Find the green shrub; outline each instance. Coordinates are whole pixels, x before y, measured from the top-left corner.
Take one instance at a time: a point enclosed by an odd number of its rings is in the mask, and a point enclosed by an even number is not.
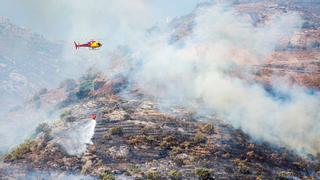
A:
[[[82,99],[88,96],[90,91],[93,89],[94,89],[94,82],[93,82],[96,77],[97,77],[99,73],[94,70],[95,69],[90,69],[85,75],[80,78],[79,90],[76,94],[76,95],[78,99]]]
[[[155,171],[149,171],[147,174],[147,179],[150,180],[160,180],[161,178],[161,174],[159,172]]]
[[[35,131],[36,135],[42,132],[46,134],[48,134],[52,131],[50,127],[47,123],[40,123],[37,127]]]
[[[79,87],[79,91],[76,94],[76,95],[78,99],[82,99],[88,96],[89,93],[93,87],[93,82],[91,81],[86,80],[86,81],[81,82]]]
[[[281,180],[285,180],[290,179],[287,177],[293,176],[293,173],[292,172],[280,171],[282,172],[278,172],[277,176],[276,174],[276,179]]]
[[[195,118],[197,114],[197,112],[195,111],[191,111],[187,113],[185,117],[186,119],[191,120],[195,120]]]
[[[178,157],[174,159],[174,163],[179,167],[183,166],[184,165],[185,165],[184,159],[182,157]]]
[[[161,143],[160,142],[160,147],[164,148],[165,149],[171,148],[172,146],[177,145],[177,141],[176,137],[173,136],[173,135],[169,135],[171,136],[168,136],[164,138],[163,139]]]
[[[171,180],[181,180],[182,178],[182,173],[176,170],[173,170],[169,172],[169,176]]]
[[[90,168],[88,166],[84,165],[83,167],[82,165],[81,174],[89,174],[90,172]]]
[[[71,115],[71,111],[70,110],[67,110],[63,111],[60,115],[60,119],[62,120],[67,116]]]
[[[99,175],[99,179],[104,180],[115,180],[115,177],[110,173],[102,173]]]
[[[202,132],[208,134],[213,134],[214,132],[214,126],[211,124],[207,124],[205,125],[201,128],[201,130]]]
[[[157,142],[157,139],[153,136],[146,136],[145,139],[146,142],[150,144],[155,144],[153,143]]]
[[[198,177],[200,180],[203,180],[210,179],[210,173],[211,173],[209,169],[205,168],[197,168],[195,171],[195,173]]]
[[[138,166],[134,165],[130,165],[128,169],[129,172],[133,174],[136,174],[141,172],[141,170]]]
[[[35,145],[36,147],[36,141],[34,140],[29,140],[31,139],[27,140],[26,140],[12,151],[4,156],[4,160],[7,161],[11,161],[22,158],[24,154],[29,153],[27,152],[31,152],[31,150]]]
[[[106,133],[101,137],[105,140],[111,140],[112,138],[109,132],[108,132]]]
[[[207,138],[201,133],[197,133],[193,139],[193,143],[198,144],[202,143],[206,143],[207,142]]]
[[[239,162],[237,165],[237,169],[240,173],[245,174],[250,174],[250,169],[246,164],[245,162]]]
[[[52,138],[51,134],[50,134],[52,130],[50,126],[46,123],[42,123],[40,124],[39,124],[35,130],[35,131],[31,137],[32,138],[36,138],[38,134],[43,133],[44,133],[44,137],[45,139],[43,140],[48,141],[52,139]]]
[[[120,126],[115,126],[109,129],[109,133],[112,135],[118,135],[119,136],[123,135],[123,128]]]
[[[105,83],[104,81],[95,81],[93,84],[94,91],[95,90],[97,90],[101,88],[101,86],[102,88]]]
[[[174,148],[173,146],[170,152],[172,155],[177,155],[183,152],[182,148],[178,146],[175,146]]]

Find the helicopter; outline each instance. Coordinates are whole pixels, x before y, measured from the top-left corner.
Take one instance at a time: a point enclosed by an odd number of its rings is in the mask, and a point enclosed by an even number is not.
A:
[[[102,45],[102,43],[98,41],[94,40],[88,42],[87,43],[81,44],[74,42],[75,48],[77,49],[81,47],[85,47],[89,48],[94,49],[100,48]]]

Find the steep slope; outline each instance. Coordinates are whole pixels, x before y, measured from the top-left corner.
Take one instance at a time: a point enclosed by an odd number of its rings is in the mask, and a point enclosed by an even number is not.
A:
[[[15,166],[9,173],[6,169],[7,165],[0,166],[0,177],[5,178],[15,173],[27,173],[23,166],[28,165],[29,172],[46,171],[76,173],[80,173],[102,178],[114,176],[118,177],[146,179],[211,179],[215,178],[236,179],[315,178],[319,178],[319,156],[300,157],[293,152],[280,145],[271,145],[267,143],[256,142],[240,130],[234,128],[218,119],[214,115],[198,116],[181,107],[177,107],[164,111],[159,109],[159,101],[155,101],[154,97],[145,96],[137,89],[130,87],[124,77],[105,78],[100,74],[91,75],[81,81],[73,90],[69,91],[68,95],[60,105],[65,111],[60,115],[61,119],[49,125],[42,125],[37,128],[37,138],[26,142],[4,157],[5,162]],[[79,147],[83,137],[80,133],[91,133],[84,129],[81,130],[79,125],[92,120],[88,118],[91,113],[97,113],[97,117],[91,144],[87,144],[87,149],[85,153],[76,155],[70,153]],[[72,137],[66,136],[68,131],[74,131],[80,134]],[[88,87],[80,86],[81,82],[89,83]]]
[[[282,14],[294,10],[302,14],[307,23],[289,39],[284,39],[268,56],[265,62],[244,64],[249,67],[245,73],[236,67],[222,74],[228,77],[235,77],[248,82],[250,88],[242,89],[241,82],[229,88],[223,89],[221,84],[213,84],[214,88],[199,93],[199,97],[194,101],[181,101],[192,104],[190,109],[189,104],[165,105],[176,98],[188,88],[176,92],[175,89],[185,85],[178,80],[181,72],[177,67],[179,56],[169,57],[177,64],[162,65],[165,60],[160,58],[160,62],[154,70],[160,70],[157,87],[151,90],[143,87],[136,80],[142,79],[132,79],[142,65],[134,59],[135,54],[130,54],[126,48],[119,48],[110,57],[111,64],[106,76],[101,73],[90,72],[78,80],[65,81],[60,89],[39,93],[31,103],[36,109],[47,106],[62,112],[59,120],[40,125],[36,131],[35,138],[22,144],[4,157],[5,162],[16,166],[19,173],[21,166],[28,165],[29,170],[59,171],[92,175],[104,179],[118,177],[148,179],[305,179],[320,179],[318,141],[308,141],[309,135],[306,129],[311,131],[311,138],[318,134],[318,116],[308,117],[317,114],[318,97],[319,81],[319,32],[317,12],[317,3],[304,4],[287,1],[255,1],[240,1],[234,5],[238,12],[246,14],[255,27],[263,26],[275,14]],[[168,40],[168,44],[183,47],[193,32],[195,13],[171,21],[170,27],[173,33]],[[226,95],[221,104],[226,109],[224,113],[240,121],[232,124],[239,128],[232,127],[226,119],[221,119],[214,109],[202,104],[205,100],[201,93],[213,94],[218,88],[222,88],[220,95]],[[285,78],[285,85],[288,81],[292,84],[310,88],[310,92],[298,91],[290,97],[290,90],[287,95],[272,91],[274,79]],[[166,99],[161,96],[167,84],[174,84],[174,95]],[[161,79],[166,68],[171,66],[175,66],[170,72],[175,79]],[[7,173],[7,166],[1,166],[0,177],[6,178],[16,172]],[[280,121],[274,124],[265,122],[264,115]],[[193,89],[197,89],[203,82],[196,84],[188,83],[192,80],[187,81],[187,87],[194,85]],[[273,144],[263,141],[264,137],[277,140]],[[98,115],[94,124],[89,117],[92,113]],[[151,54],[148,58],[168,52],[161,49],[160,53]],[[288,144],[290,140],[294,142],[301,137],[304,142]],[[202,68],[194,64],[192,73]],[[301,96],[306,95],[308,99],[294,99]],[[285,135],[283,139],[278,140],[280,134]],[[292,119],[298,119],[298,124],[293,123]],[[315,150],[308,153],[308,146]],[[152,81],[142,85],[154,85]],[[242,131],[247,127],[254,131]],[[239,102],[249,106],[238,106]],[[156,27],[149,32],[156,33]],[[302,112],[297,118],[295,112]],[[253,77],[245,75],[253,72]],[[241,90],[248,94],[240,94]],[[271,107],[271,111],[263,111]],[[199,6],[207,6],[210,4],[203,4]],[[290,120],[282,122],[283,118]],[[249,122],[246,118],[253,118]],[[152,71],[149,75],[158,72]],[[151,51],[149,46],[147,52]],[[253,136],[260,133],[258,137]]]
[[[275,14],[285,13],[291,11],[299,13],[303,19],[303,23],[301,29],[295,33],[291,39],[282,42],[282,46],[278,47],[274,53],[268,58],[268,62],[257,66],[258,69],[257,74],[257,80],[268,85],[276,77],[283,77],[288,79],[291,83],[305,86],[311,88],[319,89],[320,87],[319,81],[320,77],[319,55],[320,49],[320,38],[319,34],[320,30],[320,3],[316,1],[298,2],[300,1],[277,1],[273,2],[263,1],[245,1],[245,3],[241,1],[236,7],[240,12],[249,14],[255,23],[262,23]]]
[[[0,20],[0,82],[1,106],[2,106],[1,110],[5,110],[11,108],[7,106],[18,104],[16,102],[22,103],[21,102],[41,88],[46,87],[54,87],[65,75],[61,73],[63,65],[62,52],[62,44],[51,42],[40,35],[31,32],[30,30],[19,27],[11,23],[8,19],[1,17]]]
[[[239,13],[246,16],[250,19],[252,24],[258,27],[268,24],[270,20],[276,15],[280,15],[292,12],[296,12],[301,16],[303,20],[301,25],[301,29],[297,30],[290,39],[282,39],[274,50],[275,52],[269,55],[267,61],[251,64],[255,67],[250,69],[255,73],[255,79],[268,87],[273,80],[279,78],[279,77],[284,78],[294,84],[305,86],[309,88],[319,89],[320,87],[319,81],[320,77],[320,63],[319,59],[320,45],[320,3],[316,1],[309,1],[305,2],[295,1],[280,1],[248,0],[240,0],[238,1],[233,1],[232,7]],[[171,43],[183,43],[185,39],[192,35],[195,24],[195,17],[197,12],[196,9],[193,13],[173,20],[170,25],[173,30],[172,38],[170,39]],[[209,3],[203,3],[197,7],[210,6],[211,4]]]

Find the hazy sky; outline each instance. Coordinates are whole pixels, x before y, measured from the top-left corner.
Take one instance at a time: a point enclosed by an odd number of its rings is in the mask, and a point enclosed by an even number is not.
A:
[[[88,37],[99,38],[111,37],[115,39],[125,38],[130,33],[133,37],[136,33],[157,23],[165,23],[167,19],[183,15],[191,12],[197,3],[209,0],[119,0],[92,0],[88,1],[80,0],[0,0],[0,16],[8,17],[12,22],[19,25],[33,30],[51,39],[79,39]]]

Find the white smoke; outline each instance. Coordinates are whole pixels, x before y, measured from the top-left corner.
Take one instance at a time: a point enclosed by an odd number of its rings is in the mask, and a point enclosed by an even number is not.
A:
[[[210,7],[201,8],[196,11],[195,23],[192,34],[185,39],[183,43],[175,44],[168,44],[170,33],[164,32],[146,41],[144,46],[140,46],[136,49],[135,58],[140,59],[142,64],[132,78],[145,91],[157,97],[169,99],[174,103],[179,103],[187,106],[194,103],[199,99],[203,100],[203,107],[209,107],[222,118],[237,128],[241,128],[255,139],[267,141],[285,146],[303,153],[309,153],[314,154],[319,153],[320,147],[319,139],[320,135],[320,98],[319,94],[309,95],[304,87],[288,87],[285,83],[280,87],[274,87],[276,91],[284,93],[290,98],[286,100],[280,100],[273,97],[260,85],[246,80],[251,78],[251,70],[254,65],[265,61],[267,57],[283,39],[290,38],[294,32],[299,29],[302,21],[298,14],[290,12],[272,17],[264,26],[255,27],[247,16],[238,14],[231,6],[221,4],[217,4]],[[233,75],[232,71],[236,69],[247,76],[245,79]]]
[[[74,173],[70,173],[55,171],[48,171],[34,170],[30,170],[30,168],[23,166],[17,166],[6,164],[1,164],[1,171],[2,179],[17,179],[38,180],[42,179],[51,180],[80,180],[78,179],[85,180],[94,180],[97,178],[92,176],[87,175],[87,176]]]
[[[23,1],[17,0],[0,1],[0,15],[11,14],[14,19],[20,19],[21,23],[37,32],[49,36],[45,38],[58,39],[64,36],[63,43],[64,45],[62,55],[58,68],[62,78],[77,78],[92,66],[101,69],[107,66],[108,62],[106,59],[108,50],[120,44],[137,41],[154,22],[155,16],[153,11],[154,9],[147,0],[137,0],[133,1],[123,0],[110,0],[106,1],[100,0],[83,1],[73,0],[46,0],[48,1],[36,0]],[[6,117],[10,115],[1,112],[0,125],[0,138],[1,140],[0,151],[5,151],[20,143],[31,135],[39,124],[43,122],[49,122],[47,115],[46,110],[34,112],[28,109],[17,115],[17,117]],[[76,51],[74,48],[73,41],[85,43],[93,39],[99,40],[104,44],[101,50],[94,51],[83,49]],[[20,48],[13,48],[12,51],[18,53],[27,54]],[[73,139],[87,133],[82,131],[80,135],[75,134],[70,135]],[[41,45],[33,44],[32,46],[39,49],[46,48]],[[49,77],[54,75],[49,73],[43,73],[42,77]],[[42,59],[50,64],[52,60]],[[5,111],[6,107],[2,107],[0,111]],[[84,144],[82,138],[80,144]],[[34,80],[30,79],[31,83]],[[11,104],[6,105],[11,107]]]
[[[63,37],[68,37],[67,40],[71,39],[72,41],[81,38],[101,38],[103,37],[114,43],[119,41],[123,42],[127,39],[133,38],[133,33],[142,32],[141,29],[150,27],[150,23],[154,23],[155,17],[154,8],[148,0],[137,0],[133,1],[123,0],[110,0],[106,1],[100,0],[83,1],[79,2],[78,0],[49,0],[45,1],[39,0],[30,0],[26,1],[14,0],[1,0],[1,11],[0,15],[9,15],[13,18],[19,20],[20,24],[24,24],[28,27],[52,39],[60,39]],[[128,33],[131,28],[131,34]],[[66,40],[65,38],[61,40]]]
[[[47,123],[51,122],[55,119],[57,115],[55,114],[49,115],[43,111],[37,111],[31,108],[26,107],[26,108],[16,113],[11,113],[3,115],[0,121],[0,137],[1,141],[0,148],[0,153],[2,153],[6,152],[10,150],[22,142],[26,139],[28,139],[33,135],[35,134],[36,127],[41,123]]]
[[[113,0],[105,1],[99,0],[87,1],[83,1],[80,3],[76,0],[65,0],[56,2],[54,7],[63,4],[62,11],[68,11],[67,18],[62,17],[59,19],[68,19],[69,27],[65,30],[60,30],[68,32],[64,41],[66,44],[63,51],[63,56],[66,61],[66,71],[71,74],[79,76],[83,74],[89,67],[93,67],[102,70],[108,67],[108,53],[119,45],[124,45],[133,46],[141,41],[145,35],[146,30],[154,24],[158,16],[155,12],[155,8],[149,1],[143,0],[127,1],[129,0]],[[91,40],[97,40],[102,43],[102,47],[98,50],[79,49],[75,51],[74,41],[78,43],[86,43]],[[47,8],[53,8],[43,5]]]

